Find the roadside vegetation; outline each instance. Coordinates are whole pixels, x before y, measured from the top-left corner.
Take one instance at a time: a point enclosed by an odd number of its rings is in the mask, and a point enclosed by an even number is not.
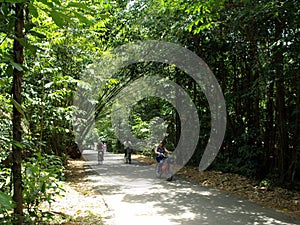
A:
[[[84,143],[77,143],[72,120],[74,113],[80,113],[73,104],[76,88],[80,85],[89,88],[82,78],[87,67],[120,45],[146,40],[158,40],[172,42],[191,50],[205,61],[216,77],[225,97],[227,112],[227,127],[225,139],[216,159],[207,170],[234,174],[258,181],[258,188],[279,187],[299,192],[300,186],[300,81],[299,1],[293,0],[238,1],[214,0],[203,1],[167,0],[106,1],[98,0],[77,1],[45,0],[7,0],[0,3],[0,224],[36,224],[51,221],[54,214],[40,209],[43,202],[54,203],[56,194],[64,188],[60,183],[66,179],[66,168],[70,159],[77,159],[81,157],[80,146],[94,147],[87,136]],[[198,166],[209,138],[211,125],[209,105],[199,85],[182,71],[172,65],[150,62],[126,66],[107,79],[98,95],[95,114],[96,126],[93,132],[106,143],[109,151],[120,152],[123,148],[122,143],[116,138],[111,122],[111,110],[114,97],[129,84],[141,77],[160,75],[180,85],[189,95],[197,109],[201,125],[198,145],[187,165],[193,168]],[[149,137],[154,118],[161,117],[166,123],[166,147],[174,150],[180,138],[180,118],[174,107],[164,100],[149,96],[131,109],[130,126],[133,133],[140,139]],[[143,154],[152,155],[150,148],[144,150]],[[74,121],[78,124],[85,124],[85,119]],[[161,83],[161,88],[167,88],[168,84]]]

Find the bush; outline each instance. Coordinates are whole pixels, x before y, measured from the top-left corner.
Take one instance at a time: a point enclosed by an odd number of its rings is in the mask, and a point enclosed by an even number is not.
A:
[[[0,192],[0,224],[10,224],[8,225],[12,224],[11,221],[10,215],[15,205],[12,199],[12,197],[7,194],[3,192]]]
[[[53,155],[43,155],[40,153],[36,153],[34,157],[30,158],[23,166],[23,195],[25,207],[25,212],[27,215],[25,222],[35,224],[44,220],[48,220],[52,218],[52,215],[48,212],[44,212],[40,209],[41,203],[46,202],[50,205],[54,200],[55,195],[58,195],[62,189],[61,185],[59,183],[63,176],[64,169],[62,160],[58,157]]]

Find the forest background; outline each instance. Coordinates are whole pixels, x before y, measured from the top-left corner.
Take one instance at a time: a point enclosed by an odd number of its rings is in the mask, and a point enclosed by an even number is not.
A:
[[[91,0],[86,1],[36,0],[11,0],[0,2],[0,179],[0,223],[7,224],[35,223],[39,220],[47,220],[51,215],[39,210],[39,204],[44,201],[51,201],[60,188],[58,181],[64,177],[64,170],[68,157],[76,158],[80,157],[79,147],[75,140],[75,135],[72,124],[73,113],[77,110],[73,105],[73,98],[78,84],[82,84],[81,75],[89,65],[113,49],[121,45],[141,40],[158,40],[172,42],[188,49],[195,53],[205,61],[216,77],[221,87],[225,98],[227,111],[227,129],[223,144],[216,159],[209,169],[240,174],[266,182],[292,188],[299,188],[300,172],[300,78],[299,73],[300,33],[300,2],[295,0],[269,0],[255,1],[223,0],[191,1],[185,0],[113,1]],[[122,89],[139,77],[160,75],[177,83],[189,94],[197,108],[201,123],[201,129],[197,149],[188,164],[198,166],[210,134],[210,110],[206,99],[197,83],[183,72],[172,65],[154,63],[138,63],[123,68],[106,81],[105,87],[100,91],[96,115],[97,127],[95,131],[108,146],[109,151],[118,152],[123,147],[114,134],[111,124],[111,102]],[[174,108],[165,100],[149,97],[133,107],[130,118],[133,133],[141,139],[149,135],[152,118],[159,116],[168,122],[166,144],[169,149],[175,148],[180,136],[180,119]],[[145,149],[143,154],[151,154],[151,149]]]

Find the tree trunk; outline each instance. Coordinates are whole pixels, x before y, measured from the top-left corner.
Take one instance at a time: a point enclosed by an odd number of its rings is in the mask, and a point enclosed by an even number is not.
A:
[[[23,224],[23,208],[22,185],[21,165],[22,159],[22,147],[18,144],[14,144],[12,148],[13,162],[12,169],[13,189],[14,187],[13,198],[16,204],[14,211],[15,218],[13,224],[15,225],[19,225]],[[22,114],[16,105],[18,104],[21,105],[22,100],[21,96],[22,90],[22,86],[23,72],[15,68],[13,72],[13,83],[12,90],[13,98],[15,102],[13,109],[13,121],[12,119],[13,127],[13,139],[15,143],[22,143],[22,130],[21,126]],[[16,37],[20,39],[24,38],[24,4],[18,2],[15,6],[15,19],[16,17],[15,26],[15,33]],[[20,65],[23,65],[24,57],[24,48],[19,41],[15,38],[13,48],[14,62]]]
[[[282,183],[285,179],[285,175],[289,162],[287,162],[288,146],[288,141],[286,125],[286,117],[285,94],[284,85],[285,83],[283,65],[283,60],[282,45],[280,44],[275,50],[274,58],[274,62],[276,74],[276,80],[275,85],[276,83],[276,120],[278,132],[278,154],[277,165],[279,170],[280,176],[280,180]],[[279,41],[281,39],[283,31],[283,25],[279,17],[275,22],[275,40]]]
[[[290,178],[292,184],[293,184],[296,178],[295,175],[297,167],[298,162],[299,164],[298,157],[298,156],[300,152],[300,79],[297,83],[296,81],[297,98],[296,103],[295,123],[296,128],[295,129],[295,133],[293,143],[292,162],[291,166],[289,168],[288,175]],[[298,174],[298,179],[300,178],[300,174]]]
[[[274,99],[273,101],[274,95],[274,85],[272,81],[268,89],[268,95],[266,100],[267,102],[266,117],[265,132],[264,136],[265,158],[265,175],[267,175],[275,171],[275,167],[274,160],[275,154],[274,150],[275,146],[275,134],[274,136],[275,131],[274,126]]]

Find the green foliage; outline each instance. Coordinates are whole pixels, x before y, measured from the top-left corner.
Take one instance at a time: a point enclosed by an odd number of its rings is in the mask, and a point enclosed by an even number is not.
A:
[[[13,209],[15,205],[13,201],[11,196],[5,193],[0,191],[0,223],[2,224],[6,224],[8,225],[12,224],[10,220],[10,219],[9,215],[12,210]]]
[[[299,25],[299,3],[295,1],[287,1],[280,3],[272,0],[259,2],[251,1],[184,1],[180,0],[172,1],[144,1],[140,0],[127,4],[123,2],[116,2],[112,11],[114,16],[109,18],[107,25],[107,46],[112,48],[133,40],[143,40],[152,39],[167,40],[182,44],[203,58],[215,74],[224,92],[228,114],[228,127],[223,146],[213,167],[226,171],[235,172],[254,177],[263,177],[281,170],[282,180],[285,173],[293,174],[293,166],[299,154],[299,107],[299,63],[299,42],[297,37],[299,33],[297,22]],[[195,102],[201,118],[201,133],[197,149],[190,162],[194,165],[198,164],[206,145],[210,130],[209,108],[201,91],[188,77],[173,69],[166,66],[156,65],[155,69],[137,64],[120,72],[118,88],[105,90],[113,95],[117,93],[110,90],[119,90],[130,81],[142,76],[157,74],[170,78],[184,88]],[[143,137],[148,135],[148,117],[152,115],[151,102],[147,102],[148,108],[136,107],[132,112],[132,127],[138,136]],[[178,125],[171,112],[168,142],[176,144],[176,140]],[[164,105],[163,110],[172,112],[170,106]],[[281,82],[285,89],[280,90]],[[298,153],[292,153],[294,148]],[[281,132],[286,129],[285,134]]]
[[[220,10],[221,12],[224,7],[225,0],[210,0],[208,1],[198,1],[187,8],[186,11],[189,15],[193,15],[193,18],[187,29],[195,34],[197,34],[201,32],[207,30],[212,29],[218,24],[220,17]]]
[[[0,149],[7,149],[11,143],[11,133],[9,132],[11,127],[11,117],[10,113],[12,109],[12,104],[11,106],[10,100],[8,95],[4,95],[0,94],[0,128],[1,132],[0,141]],[[7,156],[7,152],[5,151],[1,151],[0,154],[0,159],[6,158],[4,157]]]
[[[230,172],[237,172],[250,176],[267,177],[273,173],[284,175],[292,173],[299,157],[300,104],[299,55],[299,1],[220,1],[216,0],[202,1],[168,0],[162,1],[148,0],[107,2],[103,1],[80,1],[42,0],[26,1],[27,16],[25,22],[26,39],[19,40],[25,47],[25,65],[20,65],[14,62],[12,54],[15,37],[13,33],[15,21],[13,13],[14,3],[25,2],[12,0],[0,4],[0,163],[10,157],[12,145],[24,147],[24,185],[29,189],[24,191],[27,210],[36,218],[41,213],[37,207],[43,200],[51,202],[50,192],[57,193],[57,182],[62,173],[61,161],[52,155],[64,157],[74,146],[74,136],[71,121],[73,111],[72,99],[81,75],[87,66],[105,53],[118,46],[132,41],[154,39],[174,42],[186,47],[201,57],[209,66],[216,76],[224,92],[228,114],[228,128],[224,143],[217,159],[212,168]],[[177,83],[184,88],[194,101],[201,119],[201,130],[198,146],[190,163],[197,166],[208,141],[210,130],[210,117],[207,102],[199,86],[182,72],[172,66],[150,63],[132,65],[122,69],[115,74],[99,94],[99,103],[97,107],[97,133],[107,144],[109,150],[115,149],[120,150],[121,146],[114,134],[109,113],[113,98],[129,83],[143,76],[161,75]],[[142,138],[149,136],[153,118],[161,117],[168,123],[166,140],[168,148],[174,149],[178,140],[180,126],[175,110],[170,104],[153,98],[149,98],[135,106],[131,113],[131,122],[133,133]],[[24,72],[23,101],[21,105],[11,100],[12,75],[14,69]],[[12,141],[12,109],[13,105],[24,115],[22,124],[23,138],[22,143]],[[10,170],[0,165],[0,192],[11,195]],[[46,179],[53,180],[51,184],[45,183]],[[286,134],[281,134],[281,129],[286,129]],[[280,90],[280,84],[284,85],[284,90]]]
[[[48,203],[50,206],[55,197],[61,193],[62,189],[60,182],[64,177],[64,170],[62,158],[53,155],[49,155],[38,153],[36,154],[23,163],[23,175],[22,179],[24,204],[26,208],[25,214],[26,224],[35,224],[38,222],[50,220],[52,217],[51,213],[41,209],[41,204]],[[13,217],[12,210],[14,206],[10,196],[12,187],[10,173],[11,175],[11,169],[7,168],[0,168],[0,220],[1,224],[9,224]]]
[[[14,11],[16,3],[21,3],[26,1],[7,1],[0,4],[0,110],[0,163],[6,163],[0,166],[0,191],[10,195],[12,191],[11,170],[6,167],[11,167],[11,150],[13,145],[23,148],[23,188],[24,204],[26,208],[26,224],[34,224],[47,218],[50,214],[40,211],[40,204],[44,201],[51,203],[54,196],[60,189],[58,181],[63,177],[62,159],[66,158],[66,155],[77,149],[74,143],[71,120],[72,116],[72,99],[80,73],[95,55],[100,54],[99,48],[94,43],[98,41],[93,35],[102,22],[101,28],[103,30],[105,17],[101,14],[103,7],[102,1],[87,1],[83,2],[54,0],[56,1],[36,0],[27,2],[23,5],[25,14],[25,32],[26,38],[17,40],[25,47],[24,58],[25,63],[21,66],[15,62],[12,54],[13,50],[13,42],[16,41],[14,32],[15,18]],[[23,100],[22,104],[12,101],[10,96],[12,84],[12,77],[14,69],[24,72],[23,89]],[[13,141],[11,123],[13,106],[23,115],[22,128],[22,142]],[[7,221],[0,222],[9,224],[12,214],[2,207],[6,212]],[[97,19],[97,26],[93,27]],[[5,211],[0,211],[1,216]],[[62,156],[60,158],[52,154]]]
[[[12,210],[14,206],[14,204],[12,200],[11,196],[8,195],[2,192],[0,192],[0,207],[1,205],[0,209],[4,211],[0,211],[0,215],[1,214],[5,211],[8,210]]]
[[[27,217],[28,222],[33,224],[41,220],[46,220],[51,218],[51,214],[49,212],[45,212],[40,209],[42,203],[47,203],[50,205],[54,200],[55,196],[59,195],[63,189],[62,188],[59,182],[62,178],[64,169],[62,163],[62,161],[59,157],[51,155],[43,155],[37,152],[34,157],[30,158],[28,161],[23,164],[23,175],[24,173],[23,182],[23,188],[24,203],[26,207],[28,218]]]
[[[11,170],[8,168],[1,168],[0,173],[0,191],[2,191],[6,193],[9,193],[11,189],[11,185],[10,176]]]

